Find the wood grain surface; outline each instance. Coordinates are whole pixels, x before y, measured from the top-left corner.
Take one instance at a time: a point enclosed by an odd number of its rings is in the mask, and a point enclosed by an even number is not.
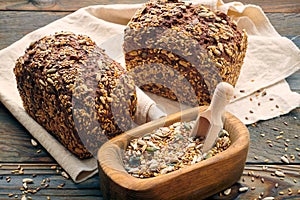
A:
[[[74,11],[82,7],[89,6],[89,5],[114,4],[139,3],[143,3],[147,1],[145,0],[98,0],[72,0],[72,4],[67,0],[31,0],[27,1],[23,0],[18,0],[10,1],[0,0],[0,10],[36,10],[59,11],[63,10],[66,11]],[[276,1],[270,0],[240,0],[239,2],[246,4],[252,4],[261,6],[264,12],[283,12],[287,13],[294,12],[300,12],[299,0],[280,0]],[[230,0],[224,0],[224,2],[230,2]]]
[[[300,131],[300,107],[287,114],[277,118],[260,122],[248,126],[250,134],[250,146],[245,170],[240,180],[231,187],[231,193],[226,196],[223,192],[216,194],[208,199],[256,199],[273,196],[277,199],[300,199],[300,153],[299,149]],[[76,185],[72,180],[64,178],[61,174],[62,170],[51,156],[40,145],[33,147],[30,142],[32,136],[17,121],[0,102],[0,200],[21,199],[22,178],[32,178],[35,183],[27,185],[33,190],[40,186],[43,180],[50,179],[49,186],[40,190],[34,194],[26,194],[34,199],[73,199],[84,199],[88,200],[97,199],[102,199],[102,193],[100,189],[99,179],[97,175],[82,183]],[[21,39],[25,35],[58,19],[80,8],[91,5],[117,3],[138,3],[145,2],[145,0],[115,0],[111,1],[103,0],[88,0],[78,1],[56,0],[53,4],[43,5],[32,1],[14,0],[8,1],[0,0],[0,50]],[[246,4],[255,4],[261,6],[272,24],[281,35],[288,37],[300,48],[300,0],[240,0]],[[288,83],[293,91],[300,93],[300,71],[287,78]],[[279,157],[286,154],[290,161],[290,164],[283,163]],[[274,174],[276,170],[284,171],[285,177],[279,177]],[[238,189],[245,186],[249,188],[247,192],[239,192]],[[24,174],[12,173],[19,168],[23,168]],[[62,189],[57,187],[64,183]],[[10,183],[6,180],[10,176]]]

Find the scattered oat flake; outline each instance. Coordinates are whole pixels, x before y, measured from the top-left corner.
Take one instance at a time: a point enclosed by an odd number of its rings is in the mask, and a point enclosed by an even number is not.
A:
[[[224,191],[224,195],[227,196],[231,193],[231,188],[229,188]]]
[[[240,189],[239,187],[239,192],[244,192],[248,191],[249,188],[247,187],[241,187]]]
[[[274,200],[276,198],[272,197],[267,197],[263,198],[263,200]]]
[[[240,90],[240,93],[244,93],[246,91],[244,90]]]
[[[24,183],[33,183],[33,179],[29,178],[25,178],[21,181]]]
[[[289,164],[289,161],[287,157],[286,156],[282,156],[281,159],[282,162]]]
[[[275,173],[276,176],[281,177],[285,177],[285,174],[283,172],[276,170]]]

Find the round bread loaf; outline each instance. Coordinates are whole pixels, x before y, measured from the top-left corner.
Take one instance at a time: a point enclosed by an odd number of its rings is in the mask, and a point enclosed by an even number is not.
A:
[[[226,14],[219,11],[214,12],[202,5],[194,5],[189,2],[182,2],[175,0],[160,0],[156,1],[150,1],[143,6],[132,18],[128,24],[124,34],[124,49],[126,65],[127,70],[133,75],[136,85],[147,91],[175,100],[195,106],[209,104],[214,90],[217,84],[222,81],[227,82],[234,86],[237,82],[246,52],[247,46],[247,36],[244,30],[238,30],[236,23],[229,18]]]
[[[23,56],[18,59],[15,66],[14,71],[16,77],[17,85],[24,107],[28,114],[53,135],[68,149],[77,156],[82,159],[91,157],[105,141],[131,128],[133,124],[132,119],[136,110],[137,101],[134,84],[131,78],[125,74],[125,70],[121,66],[106,55],[104,51],[95,44],[89,37],[82,35],[78,35],[68,32],[61,32],[54,35],[44,37],[36,42],[32,43]]]

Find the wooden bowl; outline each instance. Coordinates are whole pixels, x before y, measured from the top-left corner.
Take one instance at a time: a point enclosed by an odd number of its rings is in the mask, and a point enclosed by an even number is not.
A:
[[[213,157],[182,169],[163,175],[157,177],[142,179],[134,177],[127,173],[123,166],[122,155],[122,150],[126,149],[130,140],[144,135],[159,127],[168,126],[179,121],[187,121],[194,120],[198,113],[198,108],[193,108],[179,113],[173,114],[164,118],[148,123],[133,129],[121,135],[116,137],[103,145],[98,151],[99,171],[101,186],[101,190],[105,199],[122,199],[126,200],[133,199],[164,199],[168,200],[173,199],[204,199],[229,187],[239,180],[242,174],[247,156],[249,144],[249,132],[245,125],[238,119],[229,113],[225,113],[225,118],[224,129],[229,132],[232,143],[229,148]],[[200,107],[204,111],[207,107]]]

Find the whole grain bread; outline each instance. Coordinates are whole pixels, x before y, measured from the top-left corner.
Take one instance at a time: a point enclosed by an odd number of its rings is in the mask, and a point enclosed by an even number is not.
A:
[[[133,16],[124,32],[124,49],[126,65],[127,70],[134,76],[135,83],[144,90],[175,100],[195,106],[209,104],[216,85],[222,81],[235,85],[239,76],[247,48],[247,36],[244,30],[238,30],[236,23],[230,19],[228,15],[219,11],[212,11],[206,7],[201,5],[194,5],[189,2],[183,2],[175,0],[160,0],[156,1],[149,1]]]
[[[121,66],[106,55],[104,51],[95,44],[88,36],[82,35],[78,35],[68,32],[59,32],[54,35],[46,36],[31,44],[23,56],[18,59],[15,66],[14,71],[17,83],[17,87],[23,102],[24,107],[28,114],[49,132],[55,136],[65,147],[80,158],[88,158],[95,154],[100,146],[109,139],[131,128],[137,102],[134,83]]]

